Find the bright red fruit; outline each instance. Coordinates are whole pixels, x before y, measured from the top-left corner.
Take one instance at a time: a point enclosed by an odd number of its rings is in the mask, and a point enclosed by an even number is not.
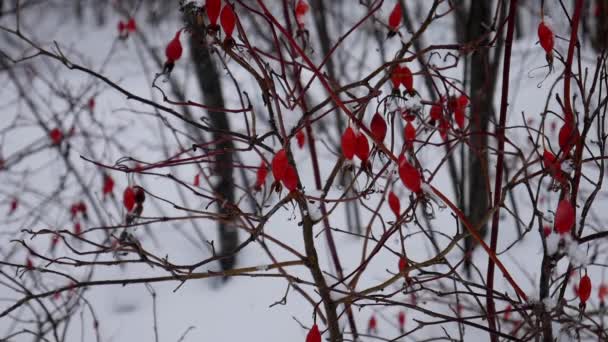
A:
[[[386,136],[387,130],[387,125],[383,117],[379,113],[375,113],[370,124],[370,129],[375,140],[379,142],[383,142]]]
[[[183,50],[180,40],[181,29],[177,31],[174,37],[169,43],[166,48],[165,52],[168,64],[169,63],[174,63],[181,58]]]
[[[604,302],[605,298],[608,294],[608,286],[604,283],[602,283],[599,288],[598,295],[600,302]]]
[[[18,203],[19,203],[17,198],[13,198],[10,204],[10,208],[8,214],[9,215],[13,214],[17,209],[18,207]]]
[[[126,25],[126,29],[127,31],[132,33],[136,31],[137,30],[136,23],[134,18],[130,18],[127,23]]]
[[[549,151],[545,149],[543,153],[543,165],[545,169],[546,169],[552,174],[556,171],[559,166],[558,161],[556,156]]]
[[[405,66],[403,67],[402,68],[402,74],[401,83],[406,89],[410,94],[414,93],[413,80],[413,75],[410,69],[406,66]]]
[[[355,154],[362,162],[366,162],[368,159],[370,150],[368,141],[365,135],[360,133],[357,137],[356,144]]]
[[[288,160],[286,152],[284,149],[280,149],[275,155],[272,162],[272,170],[273,176],[276,181],[280,181],[283,179],[286,170],[288,166]]]
[[[549,236],[551,234],[552,230],[549,226],[544,226],[543,229],[543,233],[545,237]]]
[[[569,153],[576,144],[579,138],[578,130],[573,124],[566,122],[562,127],[559,132],[558,138],[559,144],[563,154],[565,155],[569,154]]]
[[[446,141],[448,136],[447,133],[449,128],[449,124],[447,120],[443,118],[439,120],[439,126],[438,128],[440,135],[444,141]]]
[[[28,270],[32,270],[34,268],[33,263],[30,257],[27,257],[26,260],[26,267]]]
[[[396,65],[393,70],[391,74],[391,79],[393,86],[393,88],[399,88],[399,87],[401,83],[401,77],[402,69],[400,65]]]
[[[255,188],[259,190],[265,183],[265,179],[266,179],[268,173],[268,169],[266,163],[262,160],[261,164],[258,169],[257,172],[256,179]]]
[[[555,216],[554,229],[560,234],[564,234],[570,232],[575,224],[575,211],[569,200],[564,198],[558,204]]]
[[[579,283],[578,290],[578,295],[582,303],[584,303],[589,299],[591,292],[592,286],[591,281],[588,275],[585,275],[585,276],[581,278]]]
[[[304,0],[298,0],[298,1],[295,8],[295,13],[296,21],[300,27],[304,26],[304,17],[309,10],[309,4]]]
[[[112,193],[113,192],[114,182],[111,176],[107,175],[104,175],[104,182],[103,186],[102,191],[104,197],[107,195]]]
[[[79,222],[76,222],[74,226],[74,234],[76,235],[80,235],[82,231],[82,230],[81,226]]]
[[[120,35],[122,35],[126,29],[126,26],[124,22],[123,21],[119,21],[117,25],[117,29],[118,29]]]
[[[402,256],[399,260],[398,266],[399,268],[399,272],[404,272],[406,269],[408,265],[408,264],[407,260],[405,256]]]
[[[226,4],[221,11],[220,20],[222,28],[225,32],[226,38],[231,38],[236,24],[236,16],[233,9],[232,5]]]
[[[306,338],[306,342],[321,342],[321,335],[318,326],[315,324],[314,324],[309,331]]]
[[[465,123],[465,118],[464,107],[461,107],[459,106],[455,109],[454,114],[454,120],[460,129],[464,129]]]
[[[403,331],[405,325],[405,321],[406,317],[404,312],[403,311],[399,311],[398,316],[398,320],[399,326],[401,331]]]
[[[395,194],[393,191],[390,191],[388,196],[388,200],[389,206],[392,211],[395,215],[397,217],[401,216],[400,215],[400,203],[399,199]]]
[[[404,158],[399,162],[399,174],[402,181],[405,186],[412,191],[416,193],[421,192],[421,177],[419,171],[413,166]]]
[[[135,203],[135,193],[132,187],[128,187],[124,190],[123,197],[123,203],[125,207],[129,212],[133,210]]]
[[[462,94],[457,98],[458,106],[464,109],[468,104],[469,102],[469,100],[467,96],[463,94]]]
[[[63,138],[63,134],[59,128],[54,128],[50,131],[49,136],[51,140],[54,145],[59,145],[61,142]]]
[[[200,174],[196,174],[194,178],[193,185],[197,187],[200,185]]]
[[[505,308],[504,319],[508,321],[510,318],[511,313],[512,309],[511,305],[510,304]]]
[[[291,165],[288,164],[283,177],[282,181],[284,185],[290,192],[296,190],[298,178],[296,169]]]
[[[368,332],[377,332],[377,321],[374,315],[372,315],[369,320],[368,325]]]
[[[76,204],[72,204],[71,208],[70,206],[70,211],[72,219],[76,216],[79,210],[78,205]]]
[[[402,11],[398,1],[397,0],[394,7],[389,16],[388,24],[389,28],[392,32],[396,32],[398,29],[402,21]]]
[[[305,133],[301,130],[296,134],[296,138],[298,146],[300,149],[304,148],[305,142]]]
[[[344,132],[341,139],[341,145],[343,154],[346,159],[352,160],[355,154],[357,142],[357,137],[353,129],[349,125]]]
[[[217,24],[218,18],[220,14],[221,6],[221,0],[207,0],[206,3],[205,7],[207,15],[211,25],[216,26]]]
[[[551,54],[554,47],[554,35],[551,29],[546,25],[544,21],[541,21],[541,22],[538,27],[538,35],[541,47],[544,49],[547,54]]]
[[[416,129],[412,123],[408,121],[404,129],[404,140],[407,145],[412,144],[416,137]]]
[[[440,120],[442,117],[442,108],[440,104],[435,104],[431,106],[430,115],[431,119],[434,120]]]
[[[410,94],[414,92],[413,83],[413,75],[411,71],[407,66],[396,65],[391,75],[391,79],[394,88],[398,88],[402,84]]]
[[[58,245],[60,237],[59,234],[54,234],[51,241],[51,248],[53,248],[53,249]]]

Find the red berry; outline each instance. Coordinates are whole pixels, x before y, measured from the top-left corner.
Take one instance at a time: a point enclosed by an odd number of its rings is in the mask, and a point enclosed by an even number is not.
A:
[[[222,28],[225,32],[226,38],[231,38],[235,27],[236,21],[236,16],[233,9],[232,5],[227,4],[222,8],[220,19]]]
[[[63,138],[63,134],[59,128],[54,128],[50,131],[49,136],[51,140],[54,145],[59,145],[61,142]]]
[[[399,174],[402,181],[405,186],[412,191],[416,193],[421,192],[421,177],[419,171],[413,166],[403,157],[399,164]]]
[[[193,185],[197,187],[200,185],[200,174],[196,174],[194,178]]]
[[[18,203],[19,203],[17,198],[13,198],[10,204],[10,208],[8,214],[9,215],[13,214],[17,209],[18,207]]]
[[[308,11],[309,9],[309,4],[304,0],[299,0],[296,5],[295,9],[295,13],[296,21],[300,27],[304,26],[304,17]]]
[[[403,66],[397,65],[393,70],[393,72],[391,76],[391,80],[394,88],[398,88],[402,84],[410,94],[414,92],[413,83],[413,75],[411,71],[407,66]]]
[[[398,1],[397,0],[394,7],[389,16],[388,24],[389,28],[392,32],[396,32],[398,29],[402,21],[402,11]]]
[[[579,283],[578,290],[578,295],[582,303],[584,303],[589,299],[591,292],[592,286],[591,281],[588,275],[585,275],[585,276],[581,278]]]
[[[261,164],[258,168],[257,170],[255,188],[259,190],[265,183],[265,179],[266,179],[268,173],[268,169],[266,163],[262,160]]]
[[[74,226],[74,234],[76,235],[80,235],[82,231],[82,230],[81,226],[79,222],[76,222]]]
[[[205,7],[207,15],[211,25],[215,26],[217,25],[217,21],[220,14],[221,6],[221,0],[207,0],[206,3]]]
[[[356,144],[355,154],[362,162],[366,162],[368,160],[370,151],[368,141],[365,135],[360,133],[357,137]]]
[[[558,163],[557,157],[549,151],[545,149],[543,153],[543,165],[545,169],[547,169],[548,172],[552,174],[554,173],[559,164]]]
[[[300,149],[304,148],[305,142],[305,133],[301,130],[297,132],[296,137],[297,142],[298,146]]]
[[[408,121],[404,129],[404,140],[406,144],[411,145],[415,139],[416,137],[416,129],[412,123]]]
[[[448,121],[443,118],[441,120],[440,118],[438,130],[443,140],[446,141],[448,136],[447,137],[448,128],[449,130],[449,125]]]
[[[464,109],[468,105],[469,101],[468,97],[464,94],[462,94],[457,98],[458,106]]]
[[[180,31],[177,31],[174,37],[169,43],[166,48],[165,52],[168,64],[169,63],[173,63],[180,59],[182,55],[183,49],[180,40],[181,29]]]
[[[125,30],[126,30],[126,26],[124,22],[123,21],[119,21],[117,25],[117,29],[118,29],[120,35],[122,35]]]
[[[551,234],[552,230],[549,226],[544,226],[543,229],[543,233],[545,237],[549,236]]]
[[[563,154],[565,155],[569,154],[569,153],[576,144],[579,139],[579,135],[578,130],[573,124],[566,122],[562,127],[559,132],[558,141]]]
[[[454,114],[454,120],[459,128],[462,129],[464,129],[465,123],[465,117],[464,108],[459,106],[455,109]]]
[[[541,47],[544,49],[547,54],[551,54],[554,47],[554,35],[552,31],[544,22],[542,20],[538,27],[538,35]]]
[[[400,329],[403,330],[403,329],[405,325],[405,321],[406,317],[404,312],[403,311],[399,311],[398,316],[398,321]]]
[[[123,203],[127,211],[131,212],[134,207],[135,203],[135,193],[132,187],[128,187],[124,190],[123,197]]]
[[[127,31],[132,33],[136,31],[137,30],[136,25],[135,19],[134,18],[130,18],[127,23],[126,25],[126,29]]]
[[[510,304],[505,308],[504,319],[508,321],[510,318],[511,313],[512,309],[511,305]]]
[[[375,113],[370,124],[370,128],[372,135],[376,141],[381,142],[383,142],[386,136],[387,130],[387,125],[383,117],[379,113]]]
[[[377,332],[377,321],[374,315],[372,315],[369,320],[368,325],[368,331],[371,332]]]
[[[389,206],[392,211],[395,215],[397,217],[401,216],[400,215],[400,203],[399,199],[395,194],[393,191],[390,191],[388,196],[388,200]]]
[[[51,244],[51,248],[55,248],[59,242],[60,237],[59,234],[54,234],[52,237]]]
[[[280,149],[275,155],[272,162],[272,168],[273,176],[276,181],[281,181],[285,174],[286,170],[288,166],[288,160],[286,152],[284,149]]]
[[[442,117],[442,106],[439,104],[435,104],[431,106],[430,115],[431,119],[434,120],[440,120]]]
[[[411,94],[414,93],[413,80],[413,75],[410,69],[406,66],[405,65],[402,69],[403,74],[402,75],[401,82],[409,93]]]
[[[396,65],[393,70],[391,75],[391,79],[393,86],[393,88],[399,88],[399,87],[401,83],[401,77],[402,69],[400,65]]]
[[[309,331],[306,338],[306,342],[321,342],[321,335],[318,326],[315,324],[314,324]]]
[[[568,199],[564,198],[558,204],[555,216],[554,229],[560,234],[565,234],[571,231],[575,224],[575,211],[573,207]]]
[[[309,4],[304,0],[299,0],[296,5],[295,10],[296,17],[297,16],[302,16],[306,14],[308,12],[309,8]]]
[[[70,211],[72,219],[76,216],[78,212],[78,208],[77,204],[72,204],[70,208]]]
[[[104,197],[107,195],[112,193],[113,192],[114,182],[111,176],[107,175],[104,175],[104,182],[103,186],[102,191]]]
[[[296,190],[298,178],[296,169],[292,166],[293,165],[288,164],[283,177],[282,181],[284,185],[290,192]]]
[[[601,302],[604,302],[605,297],[608,295],[608,286],[604,283],[602,283],[599,288],[598,295],[599,298]]]
[[[406,269],[408,265],[408,264],[407,260],[405,256],[402,256],[399,260],[398,266],[399,268],[399,272],[403,273]]]
[[[91,97],[88,101],[88,104],[87,104],[90,111],[93,111],[95,107],[95,98]]]
[[[346,129],[342,136],[341,141],[342,151],[345,158],[349,160],[352,160],[355,154],[357,142],[357,138],[353,129],[349,125]]]

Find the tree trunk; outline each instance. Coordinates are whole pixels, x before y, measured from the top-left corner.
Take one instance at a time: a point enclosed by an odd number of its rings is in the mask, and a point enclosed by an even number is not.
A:
[[[488,48],[484,46],[488,41],[487,37],[478,42],[481,44],[472,55],[470,60],[469,71],[471,106],[470,116],[471,148],[468,154],[468,190],[466,214],[469,220],[473,225],[479,225],[482,221],[489,208],[489,176],[488,169],[487,132],[490,118],[494,115],[493,101],[495,86],[495,82],[490,61]],[[492,20],[491,15],[492,1],[473,1],[470,6],[466,42],[477,41],[487,33]],[[465,240],[465,271],[470,275],[471,257],[471,252],[474,247],[474,240],[468,236]],[[479,227],[481,236],[485,236],[487,228],[486,223]]]
[[[213,140],[218,142],[215,147],[216,154],[214,166],[214,175],[219,179],[213,188],[218,200],[219,212],[225,216],[219,223],[219,248],[218,255],[222,256],[220,263],[223,270],[232,269],[236,261],[236,257],[233,253],[238,244],[238,231],[232,223],[232,215],[226,208],[225,203],[234,203],[233,160],[232,154],[234,147],[231,139],[220,132],[213,134]],[[219,72],[212,58],[210,49],[205,41],[205,31],[203,27],[195,25],[191,37],[191,56],[193,60],[198,81],[203,97],[203,103],[213,108],[225,108]],[[214,128],[221,131],[230,131],[230,125],[225,112],[208,111],[209,121]]]

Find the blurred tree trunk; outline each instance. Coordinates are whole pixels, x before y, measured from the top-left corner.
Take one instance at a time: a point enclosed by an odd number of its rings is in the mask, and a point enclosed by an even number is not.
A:
[[[489,191],[488,152],[487,147],[488,141],[486,133],[488,129],[490,119],[494,114],[493,100],[495,89],[494,69],[490,62],[489,49],[485,46],[488,42],[488,37],[484,36],[489,32],[492,19],[492,9],[493,1],[471,1],[466,29],[466,42],[477,42],[479,46],[469,58],[468,77],[470,84],[469,94],[471,99],[470,120],[470,130],[472,134],[470,140],[471,148],[468,154],[468,160],[461,161],[468,164],[466,171],[468,175],[468,193],[465,211],[470,222],[474,225],[480,224],[489,208]],[[465,271],[470,275],[471,257],[471,252],[475,246],[473,238],[469,237],[465,239]],[[488,227],[484,224],[479,227],[481,236],[485,236]]]
[[[591,42],[596,51],[601,51],[608,47],[608,0],[597,0],[594,4],[595,8],[593,8],[591,13],[594,18],[594,27],[592,28],[593,34]],[[587,26],[584,23],[589,20],[583,20],[583,26],[583,27]]]
[[[234,146],[231,138],[223,135],[220,131],[231,131],[226,112],[208,111],[209,121],[214,129],[220,130],[213,134],[213,141],[218,142],[215,147],[216,154],[214,166],[214,175],[218,180],[214,187],[215,195],[222,200],[218,201],[219,211],[224,217],[219,224],[219,245],[218,255],[222,256],[220,263],[223,270],[232,269],[236,261],[233,252],[238,244],[238,231],[232,223],[232,216],[222,203],[234,203],[233,162],[233,152]],[[206,30],[201,26],[194,24],[190,42],[191,59],[193,60],[198,82],[203,96],[203,103],[211,107],[220,108],[225,108],[219,72],[213,60],[208,46],[205,41]]]

